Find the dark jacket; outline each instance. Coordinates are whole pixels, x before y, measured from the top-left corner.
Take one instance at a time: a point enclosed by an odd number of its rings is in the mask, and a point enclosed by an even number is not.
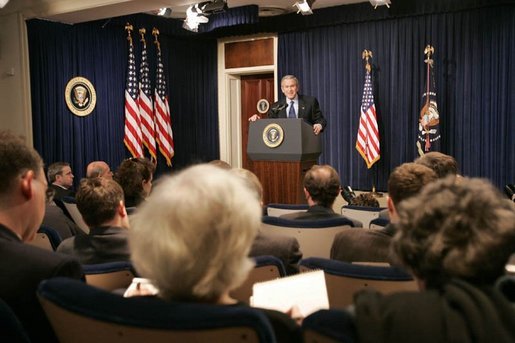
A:
[[[298,94],[298,99],[299,105],[297,118],[302,118],[311,125],[317,124],[317,123],[322,125],[322,130],[326,128],[327,122],[321,112],[318,101],[315,97]],[[285,98],[272,104],[267,114],[268,118],[287,118],[286,107],[287,109],[287,103]]]
[[[56,338],[36,296],[37,287],[42,280],[58,276],[64,276],[79,279],[83,278],[82,268],[77,260],[71,257],[42,249],[23,243],[17,235],[6,227],[0,224],[0,297],[11,307],[26,330],[33,342],[55,342]]]

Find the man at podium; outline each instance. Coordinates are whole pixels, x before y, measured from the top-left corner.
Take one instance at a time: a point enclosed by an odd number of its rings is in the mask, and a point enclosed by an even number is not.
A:
[[[318,101],[315,97],[298,94],[299,84],[298,79],[292,75],[286,75],[281,80],[281,89],[286,98],[272,104],[267,114],[268,118],[301,118],[313,126],[313,132],[317,135],[324,130],[327,123],[319,107]],[[248,121],[254,121],[261,118],[258,114],[254,114]]]

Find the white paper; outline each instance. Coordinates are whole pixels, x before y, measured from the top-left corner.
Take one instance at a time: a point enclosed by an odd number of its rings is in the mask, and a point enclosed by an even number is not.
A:
[[[291,276],[254,284],[253,289],[253,294],[251,298],[251,306],[277,310],[283,312],[288,312],[295,304],[303,317],[322,309],[329,309],[329,303],[324,273],[322,270],[303,273]]]

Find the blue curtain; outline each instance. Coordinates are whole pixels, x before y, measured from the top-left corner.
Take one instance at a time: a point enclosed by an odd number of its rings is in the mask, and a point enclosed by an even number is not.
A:
[[[403,162],[412,161],[417,155],[415,143],[422,95],[425,85],[424,47],[428,44],[434,45],[436,86],[442,136],[442,152],[455,156],[464,175],[489,178],[497,187],[513,181],[515,176],[515,122],[513,112],[515,104],[515,73],[513,65],[515,50],[515,6],[509,5],[468,10],[449,13],[435,13],[416,16],[380,19],[284,33],[279,36],[278,67],[279,75],[296,74],[301,82],[301,92],[318,97],[328,122],[328,128],[323,136],[324,148],[320,161],[335,166],[339,171],[343,182],[359,189],[369,189],[375,184],[381,191],[386,189],[388,176],[391,170]],[[363,49],[373,50],[375,102],[378,111],[381,140],[381,159],[369,171],[355,148],[365,71],[361,55]]]
[[[124,92],[127,62],[127,42],[123,24],[130,18],[81,24],[74,26],[38,20],[27,21],[29,43],[34,142],[36,148],[42,155],[47,164],[57,161],[68,161],[72,165],[77,181],[84,175],[86,165],[92,160],[105,160],[114,170],[129,154],[123,145],[124,129]],[[174,169],[194,162],[219,158],[218,134],[216,51],[216,40],[173,36],[162,34],[160,39],[169,91],[169,98],[175,145]],[[92,82],[97,92],[97,104],[95,110],[88,117],[78,117],[71,113],[66,106],[64,92],[67,82],[75,76],[83,76]],[[145,20],[145,16],[136,16],[133,35],[138,69],[141,47],[137,31],[141,26],[147,29],[146,37],[153,85],[155,74],[155,49],[151,35],[152,27],[164,21]],[[170,171],[161,155],[158,161],[158,173]],[[167,32],[168,28],[164,28],[160,31]]]
[[[359,189],[370,189],[373,184],[385,191],[389,173],[397,165],[415,159],[417,123],[425,81],[424,46],[431,43],[434,47],[437,97],[441,118],[442,152],[456,156],[464,175],[486,177],[500,187],[515,179],[515,121],[512,109],[515,105],[515,8],[513,0],[396,0],[389,11],[383,6],[374,11],[368,3],[318,10],[311,16],[287,15],[256,20],[254,7],[230,11],[239,18],[232,18],[225,14],[210,16],[214,27],[206,28],[208,32],[195,34],[182,29],[182,21],[146,15],[136,15],[70,26],[38,20],[28,21],[34,141],[47,164],[59,160],[70,161],[79,180],[89,160],[104,159],[114,168],[129,155],[123,144],[125,75],[127,62],[127,44],[124,24],[129,21],[137,29],[146,27],[151,74],[154,78],[155,53],[150,32],[154,25],[159,29],[168,84],[175,145],[174,169],[219,157],[217,96],[217,66],[217,38],[263,32],[279,32],[278,75],[296,74],[301,82],[301,92],[317,96],[329,124],[323,136],[324,150],[320,161],[335,166],[341,174],[342,182]],[[355,146],[364,75],[361,53],[365,48],[373,51],[373,78],[381,138],[381,160],[368,171]],[[97,92],[97,107],[89,117],[79,118],[67,110],[64,98],[64,89],[69,79],[82,75],[92,82]],[[158,173],[171,171],[160,158]],[[134,34],[138,65],[141,45]],[[225,20],[228,27],[220,27]]]

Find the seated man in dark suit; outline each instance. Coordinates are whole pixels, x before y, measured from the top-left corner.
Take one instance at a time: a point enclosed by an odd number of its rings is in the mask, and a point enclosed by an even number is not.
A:
[[[331,258],[337,260],[348,262],[394,262],[390,255],[390,243],[392,238],[395,233],[394,224],[398,219],[396,207],[400,202],[415,195],[427,184],[437,179],[435,172],[427,167],[413,163],[405,163],[395,169],[390,175],[388,182],[388,188],[389,196],[387,200],[387,206],[391,223],[381,230],[359,229],[346,229],[336,235],[331,250]]]
[[[306,173],[303,181],[305,197],[309,206],[308,210],[304,212],[298,212],[286,214],[279,216],[282,218],[300,220],[307,220],[322,219],[340,217],[346,217],[334,212],[332,208],[333,204],[341,189],[339,175],[335,169],[328,165],[313,165]],[[356,220],[347,218],[353,222],[355,227],[362,227],[362,223]]]
[[[23,140],[10,132],[0,131],[0,291],[0,298],[4,300],[16,314],[32,341],[52,342],[57,340],[36,296],[36,290],[40,281],[57,276],[65,276],[79,279],[83,277],[82,269],[78,261],[68,256],[44,250],[25,243],[33,239],[40,225],[44,215],[47,190],[48,186],[43,169],[42,159],[34,149],[28,147]]]
[[[299,244],[296,238],[282,235],[271,235],[259,231],[251,247],[249,256],[253,257],[267,255],[275,256],[281,260],[285,267],[287,274],[293,274],[298,273],[298,263],[302,256]],[[231,170],[231,173],[243,179],[248,187],[255,191],[257,198],[262,206],[263,189],[259,180],[255,174],[248,170],[236,168]]]
[[[74,176],[71,168],[69,163],[65,162],[55,162],[49,166],[47,171],[48,181],[50,183],[50,187],[55,191],[54,198],[56,200],[60,200],[64,197],[68,196],[73,197],[74,195],[73,186],[73,182]]]
[[[127,212],[124,203],[124,195],[121,186],[113,180],[97,177],[98,178],[82,179],[76,197],[77,207],[90,230],[89,234],[71,237],[63,241],[56,251],[76,256],[82,264],[92,264],[130,260],[130,253],[128,245],[128,231],[129,225]]]

